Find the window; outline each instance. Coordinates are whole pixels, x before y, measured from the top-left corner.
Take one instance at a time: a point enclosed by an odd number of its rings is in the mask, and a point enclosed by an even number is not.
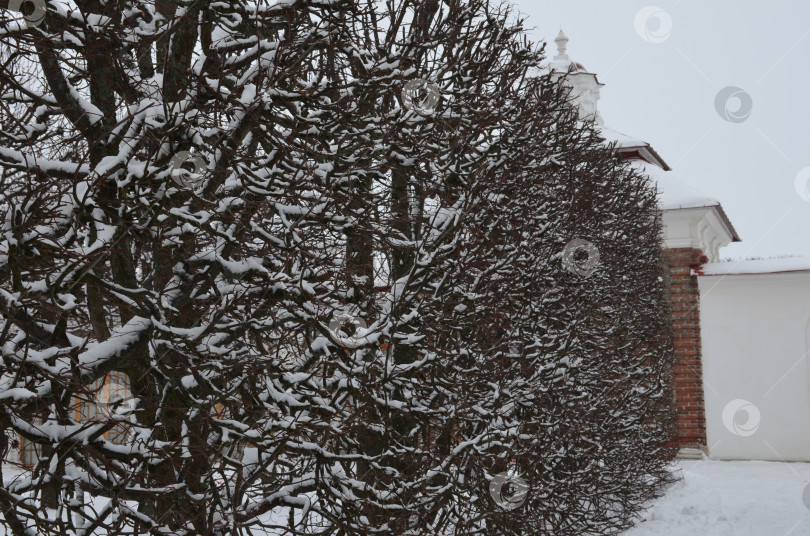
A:
[[[42,450],[41,446],[21,438],[20,440],[21,454],[21,461],[24,466],[29,467],[33,467],[41,457]]]
[[[131,402],[131,394],[129,378],[124,372],[112,371],[106,377],[98,379],[90,386],[89,391],[93,396],[83,398],[78,405],[78,410],[77,420],[84,422],[91,421],[106,420],[112,418],[119,419],[128,412]],[[124,444],[127,440],[127,428],[125,424],[118,424],[104,435],[106,439],[117,444]]]
[[[78,415],[77,413],[76,420],[82,422],[99,420],[99,405],[94,402],[94,397],[100,399],[101,399],[104,385],[104,378],[99,378],[90,385],[88,389],[93,396],[91,397],[83,397],[78,401],[77,408]]]
[[[129,378],[126,374],[119,372],[112,372],[108,375],[106,384],[108,405],[106,409],[110,412],[125,413],[131,409],[131,402],[132,394],[130,388]],[[127,428],[124,424],[119,424],[106,434],[107,439],[116,444],[124,444],[127,440]]]
[[[130,407],[131,392],[129,378],[125,373],[114,371],[103,378],[99,378],[88,387],[88,394],[79,396],[75,400],[75,417],[77,421],[82,422],[105,420],[112,417],[120,419],[119,415],[126,414]],[[34,467],[42,455],[42,446],[22,438],[19,443],[21,463],[27,467]],[[125,423],[120,423],[104,435],[106,439],[117,444],[125,444],[128,440],[128,428]],[[112,413],[118,414],[113,417]]]

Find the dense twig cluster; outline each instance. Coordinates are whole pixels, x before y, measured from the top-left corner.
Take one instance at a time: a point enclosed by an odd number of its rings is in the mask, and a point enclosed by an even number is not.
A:
[[[43,534],[455,534],[602,534],[623,528],[667,480],[668,358],[659,267],[659,218],[648,180],[620,163],[570,105],[564,87],[537,69],[543,56],[507,9],[486,0],[234,1],[47,1],[44,18],[25,24],[19,11],[0,11],[0,161],[3,199],[0,262],[3,373],[0,379],[0,422],[5,453],[12,435],[41,448],[39,463],[13,477],[3,474],[0,509],[11,534],[34,528]],[[599,268],[586,278],[563,269],[562,250],[574,238],[587,239],[600,250]],[[519,476],[529,489],[516,508],[505,508],[490,484],[498,473]],[[99,386],[112,375],[125,378],[132,399],[100,408]],[[404,91],[439,91],[430,100]]]

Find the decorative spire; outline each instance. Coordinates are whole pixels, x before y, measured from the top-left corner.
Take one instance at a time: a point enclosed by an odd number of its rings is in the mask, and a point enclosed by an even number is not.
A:
[[[567,54],[566,51],[567,44],[569,40],[567,36],[566,36],[561,28],[560,31],[555,40],[556,46],[557,44],[558,54],[554,58],[555,61],[571,60]]]

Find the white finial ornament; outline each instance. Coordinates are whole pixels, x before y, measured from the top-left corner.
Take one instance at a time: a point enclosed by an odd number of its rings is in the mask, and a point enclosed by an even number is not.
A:
[[[599,113],[597,103],[599,96],[601,84],[594,73],[588,72],[581,64],[573,62],[567,54],[567,44],[569,39],[561,29],[555,39],[558,52],[551,64],[551,69],[556,78],[564,78],[564,84],[570,88],[573,100],[578,106],[580,119],[592,119],[599,125],[603,124],[602,119]]]
[[[555,61],[570,60],[570,59],[566,52],[567,43],[569,40],[568,38],[561,29],[555,40],[556,46],[557,44],[558,54],[554,58]]]

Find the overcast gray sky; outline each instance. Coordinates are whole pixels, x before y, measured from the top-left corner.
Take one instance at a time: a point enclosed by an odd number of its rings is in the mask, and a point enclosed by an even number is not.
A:
[[[657,0],[653,2],[630,0],[511,0],[528,19],[534,38],[549,41],[548,53],[557,53],[553,40],[561,26],[569,38],[568,55],[599,76],[603,86],[599,107],[606,126],[651,143],[682,180],[720,201],[743,241],[721,250],[721,257],[810,255],[810,51],[810,1]],[[730,122],[716,110],[716,94],[731,85],[745,92],[726,101]]]

